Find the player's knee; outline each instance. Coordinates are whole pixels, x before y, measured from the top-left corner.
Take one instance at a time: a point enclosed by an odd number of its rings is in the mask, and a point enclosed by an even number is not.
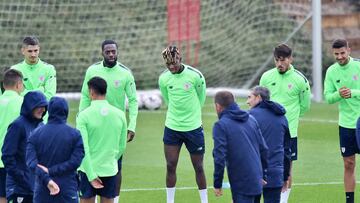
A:
[[[203,165],[201,164],[197,165],[195,165],[194,168],[196,174],[203,174],[204,172]]]
[[[346,159],[344,162],[344,164],[345,170],[349,171],[353,171],[355,168],[355,160],[351,159]]]
[[[175,173],[176,171],[176,163],[174,162],[167,162],[167,169],[168,173]]]

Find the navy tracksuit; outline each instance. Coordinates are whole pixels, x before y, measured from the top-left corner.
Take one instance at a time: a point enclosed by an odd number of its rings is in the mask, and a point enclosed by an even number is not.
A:
[[[234,203],[247,202],[252,202],[255,196],[261,194],[262,190],[262,179],[265,179],[267,164],[267,146],[261,134],[260,129],[255,119],[247,112],[239,109],[237,104],[233,103],[219,115],[219,120],[214,124],[213,131],[214,146],[213,153],[215,170],[214,171],[214,188],[221,188],[222,185],[225,163],[226,165]],[[241,199],[249,199],[244,201]]]
[[[276,202],[280,201],[281,186],[282,188],[284,181],[288,180],[290,165],[291,158],[290,143],[290,135],[287,120],[285,116],[286,110],[279,104],[275,102],[264,100],[254,107],[249,111],[250,115],[254,116],[257,121],[259,125],[263,136],[266,142],[269,149],[268,154],[268,164],[267,183],[264,187],[264,203]],[[260,203],[260,196],[258,200]]]
[[[360,149],[360,116],[357,122],[356,131],[356,133],[357,143]]]
[[[77,190],[78,186],[76,169],[79,167],[84,156],[84,149],[82,139],[79,131],[67,125],[66,121],[68,114],[68,106],[64,98],[54,97],[49,101],[49,118],[47,124],[36,129],[29,138],[26,153],[26,162],[28,166],[36,175],[34,194],[34,202],[39,203],[46,203],[50,202],[55,203],[77,203],[78,199]],[[51,196],[47,186],[50,179],[57,183],[60,189],[60,193],[54,196]],[[40,164],[48,168],[49,173],[46,173],[36,165]]]
[[[7,173],[6,184],[6,198],[9,200],[15,196],[33,196],[34,180],[34,174],[27,168],[25,158],[27,140],[33,130],[42,124],[42,119],[38,119],[33,116],[32,111],[38,107],[47,107],[48,103],[44,95],[41,92],[33,91],[26,94],[21,107],[20,116],[9,125],[4,141],[2,149],[2,159]]]

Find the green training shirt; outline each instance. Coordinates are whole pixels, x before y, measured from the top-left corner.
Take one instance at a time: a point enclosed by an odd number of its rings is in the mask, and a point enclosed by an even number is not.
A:
[[[116,175],[118,171],[118,165],[117,163],[119,159],[124,152],[126,147],[127,135],[127,126],[124,112],[109,104],[109,102],[105,100],[93,100],[89,107],[79,113],[76,122],[76,127],[80,132],[83,140],[85,152],[85,156],[80,166],[79,170],[85,173],[90,181],[94,180],[97,177],[107,177]]]
[[[91,78],[97,76],[103,78],[107,83],[107,89],[106,100],[112,105],[116,107],[125,112],[126,112],[125,99],[125,94],[128,99],[129,113],[129,123],[128,130],[135,132],[137,115],[138,115],[138,107],[136,91],[136,86],[133,75],[130,70],[119,62],[112,68],[104,67],[103,61],[99,61],[101,62],[96,63],[89,67],[86,73],[82,87],[81,94],[81,98],[79,106],[79,111],[82,111],[90,105],[90,100],[88,88],[87,83]]]
[[[310,109],[311,99],[311,92],[310,88],[309,83],[305,76],[297,70],[290,64],[290,69],[283,74],[280,74],[276,67],[265,72],[261,77],[260,82],[260,86],[267,87],[270,91],[271,98],[270,99],[283,105],[286,110],[286,114],[285,115],[289,123],[289,128],[292,139],[293,138],[297,137],[299,118],[301,116]]]
[[[11,68],[19,71],[23,74],[24,92],[21,94],[24,95],[30,91],[38,90],[44,93],[48,101],[56,94],[57,83],[56,78],[56,71],[54,66],[45,62],[44,62],[39,59],[37,63],[31,65],[26,63],[25,60],[22,62],[12,66]]]
[[[324,96],[327,103],[331,104],[339,102],[338,108],[339,110],[339,126],[347,128],[356,129],[356,122],[360,115],[360,62],[350,57],[349,61],[346,65],[342,65],[335,63],[327,69],[325,78],[324,83]],[[342,87],[346,87],[351,89],[351,98],[345,99],[341,97],[338,90]]]
[[[20,116],[20,111],[23,100],[23,97],[21,96],[16,92],[12,90],[5,90],[5,92],[0,97],[0,127],[0,144],[1,148],[3,146],[3,142],[7,131],[8,126],[19,116]],[[0,168],[4,168],[4,164],[0,159]],[[2,154],[0,149],[0,151],[0,158]]]
[[[164,99],[168,106],[166,117],[165,126],[173,130],[180,131],[190,131],[200,127],[202,125],[201,116],[201,109],[205,102],[206,96],[206,86],[205,79],[201,72],[194,68],[184,64],[181,64],[185,67],[181,73],[173,74],[168,70],[166,70],[160,75],[159,80],[159,87],[162,95]]]

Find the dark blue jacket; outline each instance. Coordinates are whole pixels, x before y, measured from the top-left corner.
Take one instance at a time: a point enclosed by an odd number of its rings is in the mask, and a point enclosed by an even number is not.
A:
[[[36,175],[34,194],[34,202],[43,203],[50,202],[55,203],[68,202],[78,202],[77,193],[77,187],[76,170],[79,167],[84,156],[84,149],[82,139],[79,131],[67,125],[66,122],[68,114],[68,105],[64,98],[54,97],[50,100],[49,107],[49,116],[47,124],[36,129],[29,138],[26,153],[26,162],[28,166]],[[60,194],[53,196],[50,195],[47,185],[51,178],[60,188]],[[48,168],[49,173],[46,173],[36,165],[40,164]]]
[[[267,161],[267,146],[262,136],[258,125],[255,119],[251,116],[246,111],[240,110],[237,104],[233,103],[219,115],[219,120],[214,125],[213,130],[214,148],[213,153],[215,170],[214,171],[214,188],[221,188],[222,184],[225,164],[226,164],[230,184],[233,197],[238,194],[245,195],[257,195],[262,193],[262,181],[263,177],[266,173]]]
[[[48,103],[44,94],[38,91],[31,91],[26,94],[24,98],[19,117],[9,125],[4,141],[2,148],[2,160],[4,164],[7,173],[6,184],[6,196],[8,197],[13,194],[31,195],[33,194],[34,180],[34,174],[30,171],[26,165],[25,157],[27,140],[30,135],[30,133],[42,123],[42,119],[38,119],[33,116],[32,112],[35,108],[40,107],[47,107]],[[43,115],[45,115],[45,111]]]
[[[259,125],[263,136],[266,142],[269,149],[268,154],[268,163],[267,184],[263,187],[267,188],[282,187],[284,181],[288,180],[290,165],[290,159],[291,155],[290,148],[290,135],[288,126],[288,122],[285,116],[286,111],[283,106],[275,102],[269,101],[264,100],[250,110],[250,115],[254,116],[257,121]]]
[[[357,122],[356,131],[356,138],[358,146],[359,148],[360,146],[360,116]]]

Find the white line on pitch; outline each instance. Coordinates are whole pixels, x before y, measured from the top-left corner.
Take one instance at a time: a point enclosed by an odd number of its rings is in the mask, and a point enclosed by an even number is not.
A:
[[[310,186],[327,185],[341,185],[344,183],[342,182],[315,182],[313,183],[294,183],[291,185],[298,186]],[[126,192],[143,191],[155,191],[166,190],[166,188],[135,188],[131,189],[121,189],[121,192]],[[176,187],[176,190],[193,190],[198,189],[197,187]],[[211,186],[207,188],[210,189],[214,188]],[[358,180],[357,183],[360,183]]]

